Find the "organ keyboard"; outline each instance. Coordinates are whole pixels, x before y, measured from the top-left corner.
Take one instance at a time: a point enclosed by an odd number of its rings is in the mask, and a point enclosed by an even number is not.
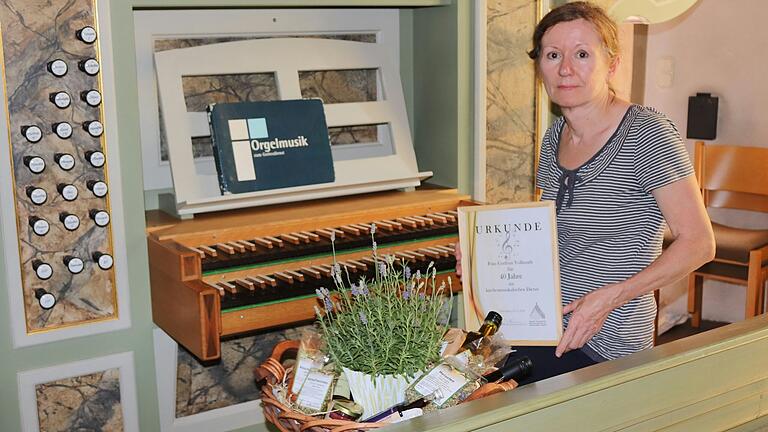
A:
[[[453,290],[461,288],[453,273],[455,262],[453,252],[458,233],[456,210],[457,206],[473,204],[453,190],[425,189],[411,192],[388,192],[232,211],[220,214],[197,215],[196,220],[149,223],[148,245],[154,322],[202,361],[220,358],[220,338],[243,333],[304,322],[314,319],[315,291],[319,287],[334,288],[331,278],[331,236],[335,238],[336,259],[354,283],[361,277],[371,280],[376,270],[371,254],[371,223],[376,225],[375,237],[379,255],[391,254],[415,271],[425,271],[431,261],[438,271],[438,283],[452,277]]]

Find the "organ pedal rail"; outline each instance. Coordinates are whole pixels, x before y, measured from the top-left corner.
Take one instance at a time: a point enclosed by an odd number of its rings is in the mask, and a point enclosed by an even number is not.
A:
[[[410,192],[388,192],[231,211],[219,214],[198,215],[195,219],[159,224],[148,223],[148,242],[153,321],[179,343],[202,361],[220,358],[220,341],[223,337],[310,321],[314,318],[315,290],[320,287],[334,288],[329,272],[333,261],[329,237],[335,235],[336,259],[354,282],[362,276],[370,280],[376,270],[371,257],[370,224],[375,223],[379,255],[392,254],[415,271],[433,262],[438,271],[437,285],[449,278],[454,291],[461,287],[453,272],[455,265],[453,248],[458,236],[456,208],[473,204],[468,197],[447,189],[421,189]]]

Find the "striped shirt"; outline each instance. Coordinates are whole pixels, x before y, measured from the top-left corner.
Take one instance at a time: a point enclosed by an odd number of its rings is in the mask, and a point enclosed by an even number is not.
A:
[[[624,281],[644,269],[660,255],[666,222],[651,192],[693,174],[693,170],[683,142],[675,126],[667,117],[651,108],[632,104],[610,139],[591,159],[575,170],[567,170],[560,166],[557,159],[559,141],[566,121],[561,117],[548,129],[543,139],[536,185],[543,191],[542,200],[555,200],[558,204],[557,224],[562,300],[565,305],[607,284]],[[586,345],[604,359],[613,359],[651,347],[653,343],[654,320],[656,309],[653,293],[647,293],[612,311],[601,329]],[[568,324],[569,315],[564,318],[564,326]]]

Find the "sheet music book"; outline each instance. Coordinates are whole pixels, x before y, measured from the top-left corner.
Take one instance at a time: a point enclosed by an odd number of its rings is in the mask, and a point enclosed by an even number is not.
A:
[[[219,103],[208,107],[208,116],[219,183],[222,194],[239,193],[332,182],[335,178],[332,155],[322,101],[318,99],[304,99],[261,102]]]

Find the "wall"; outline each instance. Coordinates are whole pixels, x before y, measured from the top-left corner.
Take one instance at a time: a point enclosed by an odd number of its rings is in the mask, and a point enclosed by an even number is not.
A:
[[[745,145],[768,147],[768,122],[762,121],[761,109],[768,95],[768,86],[764,78],[768,73],[768,62],[761,46],[768,37],[768,28],[765,24],[768,13],[763,0],[700,0],[693,8],[674,20],[664,23],[651,25],[648,29],[645,103],[667,114],[677,125],[682,135],[686,135],[687,99],[697,92],[709,92],[719,97],[719,113],[717,137],[714,143]],[[703,311],[705,319],[735,321],[743,318],[745,291],[742,287],[707,281],[705,290]],[[712,221],[744,227],[768,228],[768,218],[761,215],[730,211],[711,211]],[[672,73],[670,86],[664,85],[666,67],[671,61]],[[685,140],[691,153],[694,140]],[[682,295],[684,287],[676,291]]]
[[[0,250],[0,316],[0,412],[1,431],[21,431],[20,401],[17,392],[17,374],[24,371],[37,370],[124,352],[133,352],[136,392],[138,401],[138,429],[151,432],[161,430],[155,363],[144,219],[145,204],[140,172],[142,166],[140,149],[136,68],[133,21],[133,8],[210,7],[357,7],[361,6],[402,7],[403,72],[404,84],[412,119],[423,128],[414,134],[422,139],[417,143],[420,160],[426,160],[424,169],[446,170],[440,180],[447,184],[458,185],[468,192],[472,175],[471,132],[471,13],[469,1],[451,2],[447,0],[403,1],[315,0],[311,1],[233,0],[224,1],[198,0],[99,0],[111,7],[111,20],[99,24],[112,30],[112,44],[103,44],[114,53],[113,69],[117,85],[115,97],[103,103],[116,106],[119,124],[107,124],[108,128],[118,129],[118,145],[109,151],[119,157],[120,177],[113,180],[122,184],[123,194],[122,206],[125,225],[132,327],[124,330],[15,349],[11,339],[9,312],[11,307],[6,291],[19,288],[8,282],[4,251]],[[432,104],[418,99],[441,95],[440,103]],[[417,80],[425,76],[441,76],[440,80]],[[439,129],[439,133],[429,136],[429,127]],[[57,0],[51,3],[67,5],[67,0]],[[13,220],[0,220],[0,224],[14,224]],[[262,424],[247,430],[263,430]],[[0,243],[10,242],[0,234]],[[60,368],[65,374],[70,368]]]

